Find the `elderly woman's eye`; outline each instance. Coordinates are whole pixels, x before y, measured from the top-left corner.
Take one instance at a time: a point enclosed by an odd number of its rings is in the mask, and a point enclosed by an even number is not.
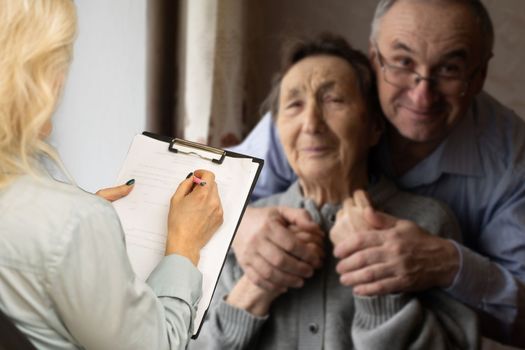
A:
[[[302,101],[291,101],[287,103],[286,102],[285,107],[287,109],[300,108],[302,105]]]
[[[335,104],[343,103],[344,101],[343,97],[337,96],[328,95],[324,97],[323,100],[326,103],[337,103]]]

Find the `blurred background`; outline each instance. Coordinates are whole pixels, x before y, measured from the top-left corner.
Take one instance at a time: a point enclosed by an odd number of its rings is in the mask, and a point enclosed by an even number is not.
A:
[[[278,69],[281,43],[288,37],[310,35],[330,31],[344,35],[355,47],[367,51],[369,27],[377,1],[347,0],[324,0],[321,5],[317,0],[76,0],[79,20],[79,32],[75,50],[75,56],[61,104],[57,113],[51,141],[58,149],[66,165],[82,188],[92,191],[113,185],[134,135],[146,130],[223,147],[239,143],[260,118],[259,107],[268,92],[272,75]],[[485,90],[525,118],[525,70],[522,65],[525,55],[525,0],[483,0],[495,23],[496,43]]]

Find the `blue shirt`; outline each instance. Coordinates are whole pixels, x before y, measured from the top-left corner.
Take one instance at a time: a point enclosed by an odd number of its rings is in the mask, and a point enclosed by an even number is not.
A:
[[[0,191],[0,308],[38,349],[184,349],[189,339],[197,304],[200,298],[202,278],[200,273],[187,258],[175,255],[164,257],[145,283],[135,278],[126,252],[123,233],[118,217],[110,203],[75,187],[48,179],[23,176]]]
[[[437,198],[448,204],[457,216],[462,230],[463,245],[457,244],[461,260],[460,269],[452,285],[447,290],[456,298],[481,311],[483,333],[504,342],[525,346],[525,251],[525,123],[514,113],[485,93],[481,93],[475,100],[464,118],[434,152],[401,177],[394,178],[386,138],[382,140],[374,156],[374,162],[384,174],[391,177],[401,189]],[[263,119],[241,145],[237,146],[234,150],[241,153],[247,153],[265,159],[265,165],[254,193],[256,199],[284,190],[296,177],[286,160],[270,115],[266,114]]]

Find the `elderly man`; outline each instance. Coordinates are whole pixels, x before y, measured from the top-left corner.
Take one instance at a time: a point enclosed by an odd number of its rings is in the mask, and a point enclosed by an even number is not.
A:
[[[374,229],[366,231],[351,230],[348,220],[341,220],[332,230],[346,233],[348,238],[336,246],[334,252],[341,260],[337,267],[343,284],[353,286],[355,294],[368,295],[413,291],[439,287],[479,312],[484,335],[504,343],[525,347],[525,206],[525,123],[482,90],[492,52],[494,34],[490,17],[480,1],[426,0],[381,0],[377,7],[372,26],[369,55],[376,72],[381,106],[388,122],[387,131],[374,156],[374,161],[381,171],[392,178],[402,189],[438,198],[448,204],[459,218],[464,244],[429,235],[414,223],[398,220],[378,212],[369,212],[366,218]],[[308,227],[308,219],[304,212],[276,208],[249,210],[235,244],[237,259],[250,280],[265,289],[299,287],[316,266],[317,256],[301,241],[280,240],[274,232],[268,232],[266,239],[249,234],[266,221],[281,215],[279,232],[289,224],[295,227]],[[260,197],[284,190],[295,178],[284,157],[269,116],[265,117],[237,151],[262,155],[268,161],[255,195]]]

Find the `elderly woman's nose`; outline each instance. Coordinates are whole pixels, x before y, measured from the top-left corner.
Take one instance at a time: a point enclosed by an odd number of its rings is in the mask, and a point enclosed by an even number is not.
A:
[[[322,108],[317,104],[311,104],[305,109],[304,116],[303,130],[307,132],[317,132],[323,129],[325,123]]]

